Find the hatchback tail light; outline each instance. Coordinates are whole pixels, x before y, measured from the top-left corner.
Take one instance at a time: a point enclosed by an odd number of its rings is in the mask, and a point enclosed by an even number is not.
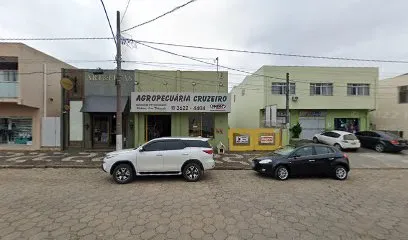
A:
[[[344,158],[347,158],[348,160],[348,155],[345,153],[343,153]]]
[[[213,155],[213,150],[203,150],[203,152],[204,152],[211,155],[212,153]]]
[[[399,141],[397,140],[391,140],[393,141],[389,141],[394,145],[398,145],[399,143]]]

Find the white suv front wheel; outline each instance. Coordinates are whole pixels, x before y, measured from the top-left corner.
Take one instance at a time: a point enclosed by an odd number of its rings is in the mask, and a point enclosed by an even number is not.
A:
[[[118,164],[120,165],[116,166],[112,174],[114,181],[120,184],[124,184],[128,183],[133,180],[133,171],[132,167],[128,164]]]
[[[194,182],[198,181],[201,177],[203,173],[203,171],[200,165],[196,163],[192,162],[187,164],[186,165],[183,169],[182,173],[185,179],[190,182]]]

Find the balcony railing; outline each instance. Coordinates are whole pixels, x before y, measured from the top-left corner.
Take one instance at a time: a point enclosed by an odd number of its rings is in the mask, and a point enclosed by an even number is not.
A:
[[[15,70],[0,70],[0,98],[15,98],[19,97],[19,89],[18,72]]]

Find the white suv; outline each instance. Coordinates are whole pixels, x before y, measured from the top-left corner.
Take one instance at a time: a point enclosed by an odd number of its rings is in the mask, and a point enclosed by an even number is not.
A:
[[[134,176],[153,175],[183,175],[187,181],[198,181],[203,174],[205,170],[214,168],[215,164],[213,150],[207,139],[203,138],[168,137],[166,138],[159,138],[152,140],[137,148],[117,151],[108,153],[103,160],[102,168],[106,172],[111,174],[117,183],[124,184],[132,181]]]

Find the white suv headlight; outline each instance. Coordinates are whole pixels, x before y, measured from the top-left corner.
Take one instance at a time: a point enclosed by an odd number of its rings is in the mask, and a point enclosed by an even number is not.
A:
[[[259,162],[261,164],[265,164],[270,163],[273,161],[270,159],[264,159]]]

